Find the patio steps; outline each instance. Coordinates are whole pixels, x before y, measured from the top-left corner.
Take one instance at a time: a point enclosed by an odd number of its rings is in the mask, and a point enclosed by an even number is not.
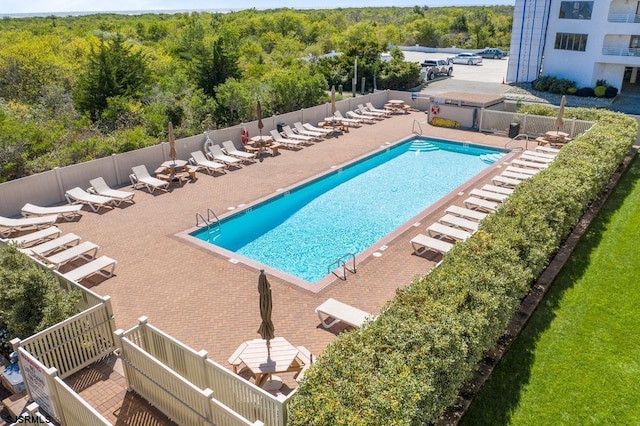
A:
[[[492,164],[499,160],[505,155],[507,154],[503,153],[493,153],[491,154],[484,154],[480,155],[480,159],[484,162],[490,164]]]

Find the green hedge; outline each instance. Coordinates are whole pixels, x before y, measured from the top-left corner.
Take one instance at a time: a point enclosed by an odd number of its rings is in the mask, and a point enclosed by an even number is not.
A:
[[[597,122],[589,131],[564,148],[550,167],[520,185],[498,211],[483,221],[481,229],[465,242],[456,244],[439,267],[400,290],[385,307],[377,320],[360,329],[341,334],[323,353],[309,370],[290,406],[289,425],[417,425],[435,421],[454,401],[465,382],[472,374],[485,352],[494,346],[523,298],[590,203],[597,197],[636,139],[637,123],[624,115],[601,111],[575,109],[570,116],[596,118]]]

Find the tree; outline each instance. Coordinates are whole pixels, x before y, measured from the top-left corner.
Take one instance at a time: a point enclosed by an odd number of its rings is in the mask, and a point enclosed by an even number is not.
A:
[[[89,56],[85,73],[80,76],[75,93],[75,99],[76,107],[82,112],[88,114],[92,121],[98,121],[101,117],[102,113],[108,106],[110,98],[120,96],[134,100],[140,98],[150,82],[150,77],[145,57],[141,51],[133,51],[132,47],[126,43],[122,35],[118,34],[111,40],[102,39],[97,49],[93,48]]]
[[[420,85],[421,80],[420,71],[420,67],[418,64],[404,61],[404,56],[401,50],[396,47],[391,52],[392,60],[382,64],[381,71],[378,81],[380,89],[405,90],[410,89]]]
[[[79,291],[66,292],[59,285],[51,272],[38,266],[14,246],[10,245],[0,248],[0,327],[10,339],[17,337],[24,339],[61,321],[71,316],[77,312],[76,305],[80,299]]]

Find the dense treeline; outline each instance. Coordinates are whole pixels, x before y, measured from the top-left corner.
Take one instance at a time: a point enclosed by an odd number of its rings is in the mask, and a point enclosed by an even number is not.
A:
[[[345,91],[351,91],[354,60],[358,58],[358,86],[364,77],[367,89],[406,89],[416,86],[420,79],[418,65],[403,62],[402,52],[394,51],[392,62],[381,62],[379,55],[391,45],[415,45],[476,48],[491,46],[508,48],[513,6],[490,7],[404,8],[370,8],[297,11],[290,9],[264,11],[250,10],[226,14],[200,13],[128,15],[103,14],[75,17],[4,18],[0,23],[0,182],[68,164],[147,146],[166,139],[167,122],[172,121],[179,137],[255,119],[255,100],[260,99],[265,114],[282,113],[328,101],[327,89],[332,85],[342,85]],[[333,59],[317,59],[333,49],[343,54]]]

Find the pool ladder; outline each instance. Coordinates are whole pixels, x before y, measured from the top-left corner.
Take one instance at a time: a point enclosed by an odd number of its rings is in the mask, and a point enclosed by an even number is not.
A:
[[[207,211],[207,218],[205,219],[203,215],[199,213],[196,213],[196,227],[201,228],[206,228],[208,232],[208,242],[214,241],[220,236],[221,232],[221,224],[219,219],[215,213],[212,209],[208,208]]]
[[[351,253],[347,253],[339,258],[328,266],[328,272],[332,273],[341,280],[346,281],[347,277],[346,273],[349,272],[354,274],[357,272],[355,258],[355,254]],[[342,267],[342,276],[338,275],[335,271]],[[347,264],[350,260],[352,264],[352,268],[348,267]]]
[[[422,136],[423,134],[422,127],[419,121],[414,119],[412,129],[412,133],[417,134],[415,135]]]

